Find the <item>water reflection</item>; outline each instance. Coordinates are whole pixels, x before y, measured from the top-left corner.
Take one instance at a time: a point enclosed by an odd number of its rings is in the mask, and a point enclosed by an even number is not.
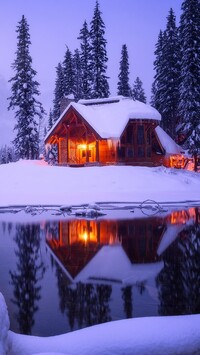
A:
[[[10,271],[11,283],[13,286],[13,295],[12,302],[16,305],[18,310],[16,316],[20,332],[26,334],[31,334],[31,331],[34,324],[34,317],[35,313],[38,309],[38,302],[40,298],[41,285],[39,283],[43,277],[45,269],[43,263],[41,262],[39,253],[40,247],[40,229],[38,225],[16,225],[16,234],[14,240],[17,247],[15,250],[16,260],[16,266],[14,271]]]
[[[75,328],[80,328],[109,321],[111,320],[109,303],[112,290],[111,285],[95,284],[87,283],[85,284],[78,282],[75,287],[68,285],[63,286],[63,283],[60,283],[62,276],[59,275],[58,280],[58,286],[60,298],[60,304],[62,312],[64,312],[69,320],[70,330],[72,330]],[[77,323],[76,327],[75,326],[76,322]]]
[[[183,229],[179,234],[179,238],[166,249],[163,254],[164,267],[163,268],[157,277],[157,283],[159,295],[159,315],[179,315],[200,313],[200,224],[198,224],[199,216],[197,208],[195,211],[195,219],[194,224]]]
[[[4,222],[0,224],[0,289],[7,297],[7,302],[12,320],[14,311],[18,325],[12,322],[12,330],[27,334],[42,335],[54,335],[89,326],[118,319],[146,316],[200,313],[200,208],[191,208],[189,209],[147,218],[112,219],[82,220],[84,219],[44,221],[40,224],[15,224]],[[6,250],[8,262],[8,273],[5,267],[5,258],[1,250]],[[10,239],[6,249],[3,245]],[[11,291],[8,290],[8,282],[11,286]],[[12,304],[8,304],[11,298]],[[8,275],[6,280],[6,271]]]
[[[132,318],[133,313],[132,298],[132,286],[127,286],[123,288],[122,289],[122,297],[124,305],[124,310],[125,318]]]
[[[163,218],[159,217],[155,217],[143,219],[113,220],[85,220],[77,219],[68,221],[48,222],[46,225],[46,242],[55,255],[68,272],[68,275],[71,280],[77,279],[77,277],[83,269],[99,252],[103,246],[120,246],[125,252],[130,262],[135,264],[146,263],[151,263],[161,260],[160,256],[164,251],[173,241],[177,236],[189,223],[197,223],[198,209],[190,208],[189,210],[175,211]]]

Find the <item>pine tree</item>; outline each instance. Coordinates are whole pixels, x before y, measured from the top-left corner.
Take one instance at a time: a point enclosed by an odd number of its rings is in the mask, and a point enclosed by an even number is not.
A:
[[[67,96],[73,94],[74,94],[75,79],[74,74],[73,61],[72,54],[68,47],[67,48],[63,63],[63,73],[64,81],[63,79],[64,87],[64,92],[65,96]]]
[[[48,123],[48,129],[49,131],[52,127],[54,123],[54,121],[53,117],[54,117],[51,109],[50,108]]]
[[[197,157],[200,152],[200,5],[199,0],[185,0],[182,4],[182,12],[180,20],[180,33],[181,55],[181,74],[180,97],[180,102],[179,106],[180,110],[182,126],[186,139],[185,143],[190,152],[192,153],[195,159],[195,171],[197,167]]]
[[[134,100],[136,100],[140,101],[144,103],[146,103],[146,96],[143,88],[143,84],[139,77],[137,77],[134,83],[132,92],[132,96]]]
[[[2,147],[0,151],[0,164],[6,164],[7,162],[7,147],[5,146],[6,147]]]
[[[180,59],[180,48],[179,43],[178,30],[176,24],[176,19],[174,13],[172,9],[170,9],[169,14],[167,18],[167,23],[165,32],[160,31],[157,44],[156,45],[155,55],[156,57],[154,64],[155,74],[154,78],[154,82],[152,86],[152,94],[151,104],[158,109],[161,114],[162,118],[161,122],[162,126],[166,131],[169,134],[173,137],[175,137],[175,131],[179,118],[178,106],[179,98],[180,69],[179,61]]]
[[[167,24],[165,32],[166,36],[166,41],[163,50],[164,65],[163,66],[163,84],[162,93],[163,97],[162,104],[162,125],[165,130],[175,139],[176,133],[176,126],[179,120],[179,112],[178,108],[179,98],[180,72],[180,49],[178,33],[178,29],[176,25],[176,19],[174,13],[172,9],[170,9],[169,14],[167,18]]]
[[[152,86],[152,90],[151,105],[157,109],[159,112],[160,110],[161,103],[160,96],[160,89],[162,81],[161,82],[161,77],[163,65],[163,33],[161,30],[159,33],[157,42],[155,47],[156,47],[154,54],[155,54],[154,69],[155,72],[154,79]]]
[[[73,59],[73,63],[74,81],[74,96],[76,101],[81,100],[79,99],[83,98],[82,89],[82,71],[80,54],[78,49],[76,49],[74,53]]]
[[[91,22],[91,29],[90,33],[91,43],[92,70],[93,85],[92,86],[92,98],[105,98],[109,96],[109,89],[108,78],[106,75],[108,57],[107,56],[106,45],[107,41],[104,37],[105,31],[105,25],[102,19],[98,1],[96,1],[96,6],[95,6],[93,18]]]
[[[85,99],[90,99],[91,97],[91,87],[92,81],[91,60],[91,56],[90,35],[90,31],[89,33],[87,22],[85,21],[81,30],[78,38],[80,41],[80,49],[81,47],[80,56],[81,60],[82,80],[82,98]]]
[[[17,122],[14,129],[16,130],[16,137],[14,140],[14,145],[19,158],[32,159],[38,158],[39,150],[39,139],[38,124],[42,119],[44,112],[43,108],[40,102],[35,99],[40,93],[38,88],[39,84],[34,78],[37,73],[32,67],[32,59],[29,52],[29,47],[31,43],[29,31],[29,26],[26,19],[23,14],[21,21],[18,24],[16,32],[18,41],[17,45],[16,58],[12,65],[15,75],[8,81],[12,83],[10,101],[8,109],[12,109],[15,110],[15,115]]]
[[[56,68],[56,77],[54,94],[53,105],[53,112],[51,112],[52,116],[52,124],[59,118],[60,114],[60,106],[61,100],[64,96],[65,92],[64,87],[64,77],[63,68],[61,63],[58,63],[58,65]]]
[[[127,46],[124,44],[122,47],[121,56],[119,73],[118,78],[119,78],[118,85],[118,95],[122,95],[126,97],[132,96],[131,95],[131,91],[129,83],[129,62]]]

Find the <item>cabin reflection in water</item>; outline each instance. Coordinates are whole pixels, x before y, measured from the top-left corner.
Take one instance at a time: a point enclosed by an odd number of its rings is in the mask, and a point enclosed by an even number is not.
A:
[[[46,241],[53,254],[56,258],[67,271],[73,280],[80,272],[98,253],[103,246],[110,246],[119,245],[124,251],[132,264],[143,263],[154,263],[160,260],[160,256],[163,252],[184,228],[186,223],[194,222],[196,214],[194,207],[187,210],[175,211],[165,217],[157,216],[140,219],[114,220],[85,220],[79,219],[55,222],[49,222],[46,226]]]

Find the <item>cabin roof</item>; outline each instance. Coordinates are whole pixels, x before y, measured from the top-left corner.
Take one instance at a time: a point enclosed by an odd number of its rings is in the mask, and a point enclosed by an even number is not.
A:
[[[119,138],[123,131],[129,120],[130,119],[148,119],[160,121],[161,120],[161,116],[158,111],[149,105],[142,103],[142,102],[121,96],[111,97],[103,99],[81,100],[77,103],[71,102],[67,107],[56,122],[49,132],[45,138],[46,141],[56,127],[62,120],[65,115],[70,108],[71,107],[75,109],[89,124],[102,138]]]
[[[184,153],[183,149],[177,144],[176,143],[160,126],[157,126],[155,129],[157,135],[162,146],[167,154],[177,154]]]

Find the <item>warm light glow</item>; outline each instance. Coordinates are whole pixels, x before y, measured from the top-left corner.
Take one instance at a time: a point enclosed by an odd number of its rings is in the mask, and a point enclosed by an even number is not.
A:
[[[85,232],[82,237],[82,238],[85,242],[85,244],[88,240],[88,234]]]
[[[195,220],[195,208],[190,208],[189,210],[175,211],[170,215],[170,223],[173,224],[185,224],[190,220]]]
[[[87,147],[87,145],[85,144],[79,144],[78,147],[80,149],[84,149],[84,151]]]
[[[186,159],[183,155],[180,155],[176,154],[178,155],[172,155],[170,158],[170,167],[179,168],[183,168],[185,167]]]

